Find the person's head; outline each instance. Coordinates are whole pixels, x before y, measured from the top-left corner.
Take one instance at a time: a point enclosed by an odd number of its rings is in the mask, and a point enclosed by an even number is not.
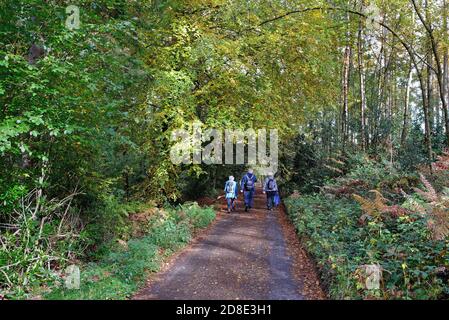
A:
[[[229,181],[234,181],[234,177],[233,176],[229,176]]]
[[[273,178],[274,176],[273,172],[268,172],[268,176],[269,178]]]
[[[248,173],[251,174],[253,174],[254,170],[253,172],[253,169],[249,168],[251,169],[248,169]]]

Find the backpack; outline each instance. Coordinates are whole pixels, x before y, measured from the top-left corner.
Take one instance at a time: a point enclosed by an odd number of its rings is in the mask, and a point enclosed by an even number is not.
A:
[[[276,192],[274,199],[274,204],[276,207],[279,206],[280,202],[280,198],[279,193]]]
[[[230,181],[228,181],[226,187],[226,193],[234,193],[235,191],[235,184]]]
[[[248,174],[246,177],[247,178],[245,183],[245,187],[246,191],[250,191],[254,189],[254,182],[253,178],[249,178]]]
[[[274,179],[269,179],[267,185],[267,190],[270,191],[274,191],[275,187],[275,183]]]

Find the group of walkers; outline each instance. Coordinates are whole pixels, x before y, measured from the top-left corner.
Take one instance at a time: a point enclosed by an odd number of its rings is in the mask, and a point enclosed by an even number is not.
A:
[[[240,181],[240,187],[236,182],[234,177],[230,176],[228,181],[225,183],[225,187],[224,189],[227,202],[227,210],[229,214],[232,211],[236,211],[236,203],[240,189],[244,196],[245,212],[247,212],[253,207],[255,191],[255,185],[258,180],[252,169],[249,169]],[[272,211],[279,203],[278,186],[273,173],[269,173],[263,184],[263,192],[267,197],[267,210]]]

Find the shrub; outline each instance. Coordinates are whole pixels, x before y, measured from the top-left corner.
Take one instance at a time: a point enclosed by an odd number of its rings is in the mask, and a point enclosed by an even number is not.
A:
[[[188,221],[182,221],[178,223],[172,218],[170,218],[157,225],[150,229],[150,233],[149,237],[154,244],[164,249],[177,249],[189,241],[191,237],[191,230]]]
[[[392,191],[389,186],[391,181],[400,181],[404,178],[402,173],[391,167],[381,168],[387,164],[368,164],[364,168],[357,166],[344,177],[336,179],[319,193],[300,197],[292,197],[286,200],[287,210],[306,248],[315,259],[321,272],[323,282],[327,287],[330,297],[338,299],[356,299],[371,298],[394,299],[438,299],[447,297],[449,292],[448,276],[449,258],[448,250],[449,242],[446,234],[448,207],[443,194],[436,194],[429,181],[421,177],[423,186],[410,196],[402,190],[392,190],[398,194],[391,196],[388,192]],[[359,269],[365,265],[379,265],[384,272],[380,288],[368,290],[361,279]],[[353,189],[342,196],[334,192],[349,185]],[[415,182],[408,184],[410,191]],[[351,186],[350,181],[359,181]],[[404,175],[409,179],[410,175]]]
[[[103,247],[102,254],[96,263],[92,263],[82,266],[80,290],[70,290],[63,288],[60,280],[53,285],[55,288],[52,292],[45,294],[45,298],[50,299],[125,299],[131,295],[144,283],[148,273],[155,272],[159,270],[163,257],[185,245],[191,238],[194,231],[198,228],[206,227],[215,217],[214,211],[210,208],[201,208],[195,203],[173,208],[155,210],[148,222],[148,228],[145,236],[131,239],[126,242],[120,240],[118,244],[113,242]]]
[[[51,280],[55,275],[55,270],[65,265],[67,260],[72,259],[75,252],[82,252],[83,242],[78,236],[80,228],[76,214],[72,213],[71,202],[75,193],[61,200],[53,199],[48,201],[40,190],[34,190],[22,198],[19,205],[9,217],[6,223],[0,224],[0,241],[2,248],[0,252],[0,288],[4,295],[23,296],[32,285]]]
[[[144,279],[146,272],[154,272],[159,270],[160,257],[158,252],[159,248],[150,241],[152,240],[147,237],[140,239],[133,239],[127,242],[127,250],[111,252],[104,262],[105,266],[109,266],[118,277],[122,280],[129,283],[138,282]]]
[[[199,207],[197,203],[181,206],[181,210],[184,211],[194,227],[195,228],[204,228],[208,226],[215,218],[215,213],[214,209],[209,207],[207,208],[203,208]]]

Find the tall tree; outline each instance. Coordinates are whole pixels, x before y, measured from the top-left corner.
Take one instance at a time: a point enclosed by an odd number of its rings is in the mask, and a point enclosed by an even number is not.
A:
[[[360,117],[361,131],[360,133],[361,143],[363,151],[366,151],[367,145],[366,140],[367,142],[366,127],[366,102],[365,79],[364,55],[363,32],[363,24],[361,19],[359,23],[358,38],[358,65],[360,81]]]

